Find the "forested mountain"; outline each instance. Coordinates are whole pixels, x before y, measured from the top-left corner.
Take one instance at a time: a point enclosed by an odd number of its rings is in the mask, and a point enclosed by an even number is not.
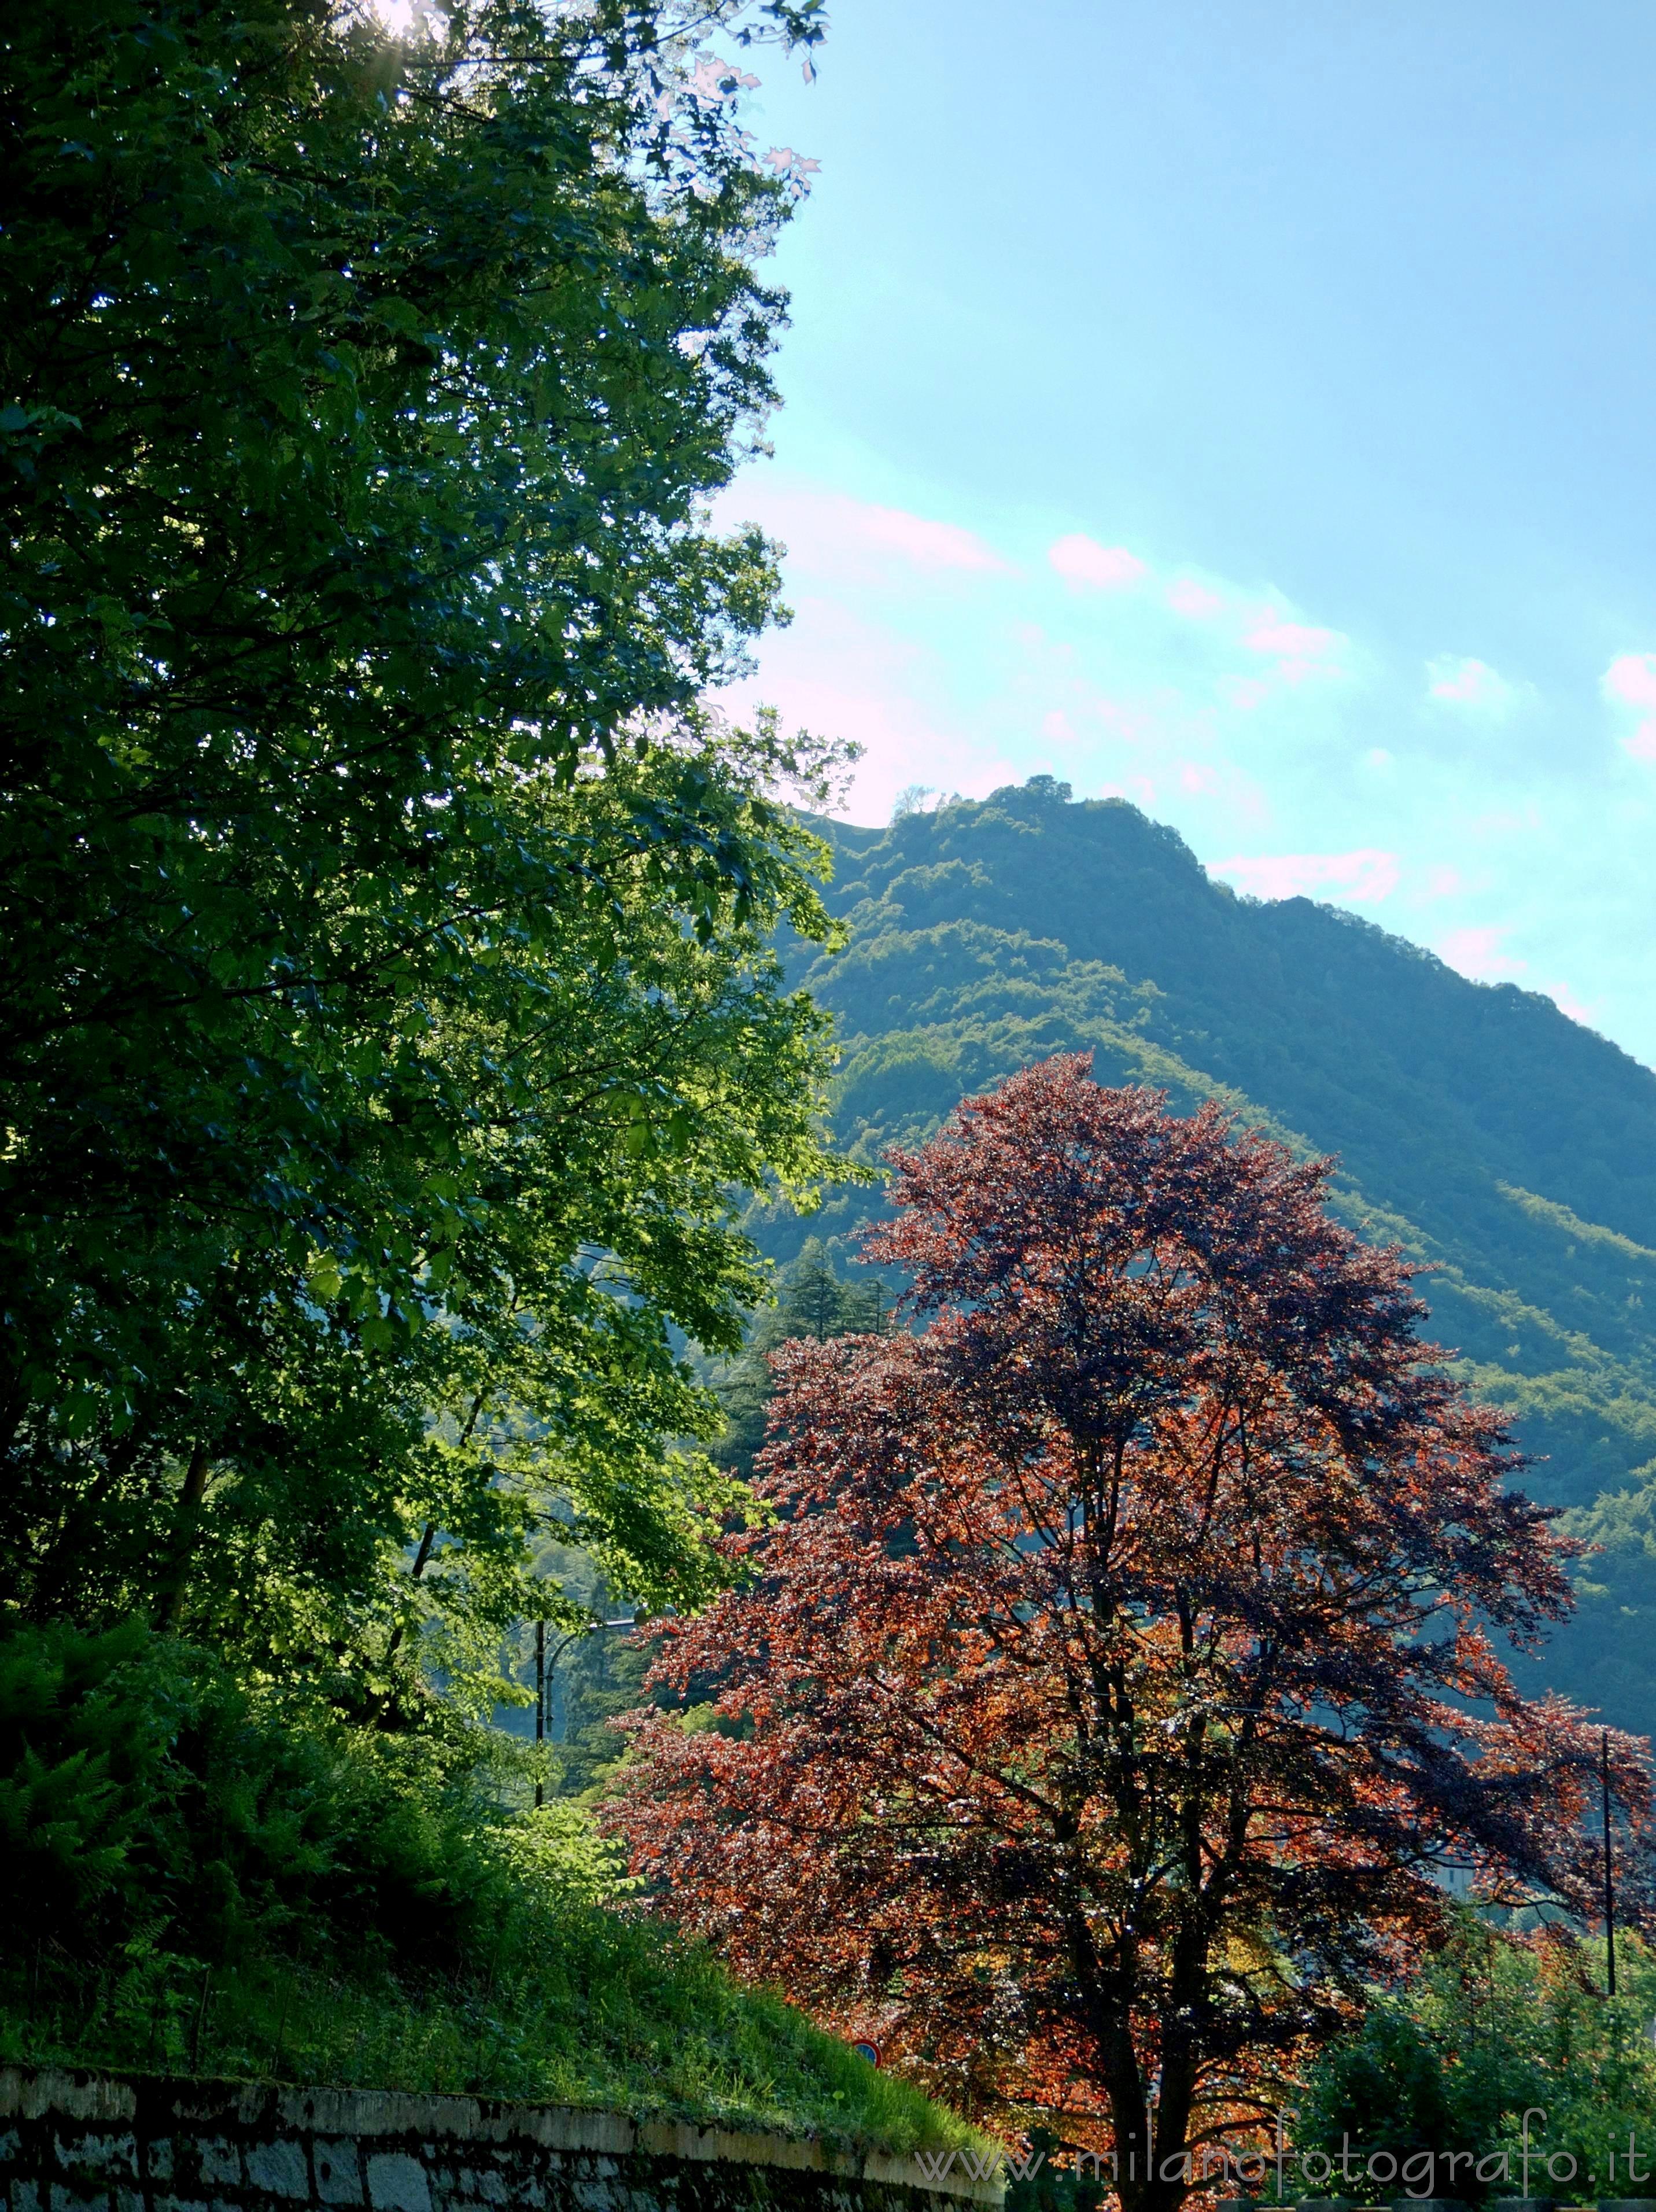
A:
[[[1262,903],[1210,879],[1178,836],[1119,799],[1071,803],[1067,787],[1043,776],[989,799],[901,817],[886,830],[819,823],[836,851],[829,902],[851,933],[837,955],[798,947],[793,973],[839,1019],[844,1046],[835,1118],[841,1146],[864,1161],[929,1132],[961,1095],[1055,1049],[1090,1048],[1101,1081],[1150,1083],[1190,1109],[1214,1097],[1303,1151],[1338,1156],[1338,1206],[1368,1234],[1429,1262],[1432,1328],[1480,1392],[1509,1408],[1533,1464],[1526,1483],[1599,1547],[1579,1568],[1581,1611],[1541,1662],[1544,1679],[1643,1732],[1656,1724],[1656,1075],[1533,993],[1468,981],[1434,957],[1353,915],[1302,898]],[[811,1233],[849,1262],[854,1224],[882,1205],[877,1191],[847,1190],[807,1224],[776,1209],[755,1224],[766,1249],[785,1259]]]

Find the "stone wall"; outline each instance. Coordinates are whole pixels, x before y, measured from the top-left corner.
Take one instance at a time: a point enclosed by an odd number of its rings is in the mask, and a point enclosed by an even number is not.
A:
[[[0,2185],[6,2212],[964,2212],[964,2202],[998,2206],[1001,2184],[951,2173],[940,2183],[919,2162],[832,2150],[817,2142],[726,2132],[567,2107],[534,2107],[456,2096],[288,2088],[0,2068]]]

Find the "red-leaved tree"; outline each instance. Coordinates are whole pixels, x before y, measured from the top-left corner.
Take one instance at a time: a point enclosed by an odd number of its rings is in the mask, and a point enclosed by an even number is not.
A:
[[[1263,2117],[1281,2073],[1349,2017],[1365,1983],[1401,1970],[1441,1926],[1451,1869],[1509,1903],[1547,1898],[1585,1920],[1596,1911],[1598,1863],[1588,1831],[1600,1735],[1564,1704],[1520,1698],[1495,1651],[1498,1637],[1528,1647],[1570,1600],[1548,1515],[1507,1483],[1520,1463],[1497,1414],[1471,1403],[1416,1332],[1423,1310],[1398,1255],[1364,1243],[1324,1210],[1328,1171],[1208,1111],[1179,1119],[1152,1093],[1096,1086],[1083,1058],[1050,1060],[961,1107],[932,1142],[895,1159],[896,1218],[869,1235],[871,1254],[907,1273],[923,1332],[788,1347],[762,1467],[774,1523],[731,1538],[750,1578],[704,1615],[665,1627],[653,1677],[699,1711],[640,1717],[616,1823],[672,1916],[712,1937],[742,1975],[777,1984],[843,2028],[877,2034],[910,2070],[1009,2131],[1034,2110],[1115,2158],[1126,2212],[1177,2205],[1210,2144]],[[1650,1799],[1643,1744],[1610,1736],[1626,1893],[1646,1848]]]

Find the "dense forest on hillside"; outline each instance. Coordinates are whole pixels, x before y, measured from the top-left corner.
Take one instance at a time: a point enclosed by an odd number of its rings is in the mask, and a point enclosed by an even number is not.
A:
[[[840,952],[796,948],[794,974],[838,1019],[844,1048],[834,1115],[840,1144],[862,1161],[929,1133],[962,1095],[1055,1049],[1090,1048],[1100,1080],[1151,1084],[1189,1108],[1214,1097],[1303,1151],[1338,1156],[1337,1202],[1347,1218],[1427,1264],[1433,1330],[1481,1394],[1508,1409],[1534,1462],[1526,1483],[1597,1548],[1577,1570],[1581,1610],[1539,1663],[1544,1677],[1641,1731],[1656,1728],[1656,1663],[1647,1628],[1656,1612],[1656,1076],[1536,993],[1470,982],[1431,955],[1350,914],[1301,898],[1262,903],[1210,879],[1178,836],[1119,799],[1072,803],[1066,787],[1042,776],[987,799],[900,816],[886,830],[819,823],[836,849],[829,903],[850,932]],[[858,1223],[881,1207],[878,1190],[846,1189],[808,1223],[777,1207],[753,1224],[773,1257],[792,1259],[810,1235],[848,1266]]]

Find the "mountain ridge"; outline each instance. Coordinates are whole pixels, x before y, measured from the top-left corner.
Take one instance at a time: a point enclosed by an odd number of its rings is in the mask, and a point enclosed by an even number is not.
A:
[[[1077,801],[1048,776],[872,830],[819,820],[836,865],[827,902],[847,930],[842,951],[788,947],[791,975],[837,1016],[844,1051],[833,1115],[840,1146],[860,1160],[927,1134],[961,1097],[1056,1049],[1091,1049],[1101,1081],[1150,1083],[1185,1111],[1210,1097],[1307,1155],[1336,1155],[1332,1204],[1355,1226],[1429,1266],[1430,1329],[1478,1394],[1506,1407],[1534,1462],[1526,1484],[1601,1550],[1580,1568],[1580,1612],[1546,1661],[1549,1680],[1643,1732],[1656,1729],[1656,1660],[1639,1650],[1656,1617],[1656,1074],[1533,992],[1468,981],[1430,953],[1353,915],[1305,899],[1259,902],[1210,878],[1178,835],[1120,799]],[[812,1232],[851,1258],[854,1227],[882,1204],[877,1190],[835,1193],[810,1222],[761,1206],[751,1225],[773,1256],[787,1259]]]

